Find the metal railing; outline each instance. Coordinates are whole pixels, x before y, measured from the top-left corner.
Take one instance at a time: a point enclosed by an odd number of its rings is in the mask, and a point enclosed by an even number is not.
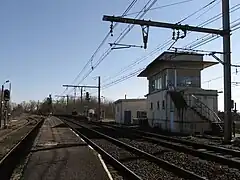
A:
[[[196,106],[201,109],[202,113],[205,111],[207,115],[207,119],[208,117],[210,121],[211,120],[214,122],[221,123],[222,121],[219,116],[218,116],[216,112],[215,112],[204,103],[194,95],[192,94],[191,96],[194,100]]]
[[[222,132],[223,130],[223,128],[221,124],[223,122],[219,116],[218,116],[216,112],[215,112],[204,103],[198,98],[195,95],[191,94],[188,101],[188,105],[192,108],[202,116],[204,117],[212,123],[216,123],[220,129]],[[193,102],[192,100],[193,98]]]

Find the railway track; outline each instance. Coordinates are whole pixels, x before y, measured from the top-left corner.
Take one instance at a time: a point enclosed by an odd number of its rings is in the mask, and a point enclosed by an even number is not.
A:
[[[1,133],[0,141],[4,140],[5,138],[16,132],[20,130],[26,126],[32,123],[33,120],[32,117],[26,117],[25,119],[29,119],[31,118],[31,120],[27,120],[29,121],[22,123],[21,121],[23,120],[19,120],[19,122],[14,123],[16,124],[10,125],[11,127],[11,129],[6,129],[5,128],[6,132]],[[34,121],[37,121],[37,119],[34,119]]]
[[[137,137],[141,137],[143,139],[147,140],[147,141],[160,144],[162,146],[173,149],[177,151],[182,152],[196,156],[202,159],[214,161],[221,164],[227,165],[230,167],[240,169],[240,151],[235,150],[216,146],[199,143],[172,137],[162,135],[143,131],[126,128],[118,127],[110,125],[101,125],[110,128],[118,129],[120,131],[124,129],[124,131],[127,131],[133,135]]]
[[[107,135],[103,133],[87,127],[87,126],[83,125],[76,121],[64,118],[64,122],[70,127],[76,131],[81,137],[102,155],[105,160],[118,170],[126,177],[130,179],[143,179],[141,177],[137,176],[134,172],[129,169],[122,163],[119,160],[115,159],[95,143],[87,137],[93,134],[94,134],[104,139],[121,148],[123,148],[128,151],[138,156],[138,158],[144,159],[146,160],[154,163],[163,169],[170,173],[172,173],[179,177],[179,178],[200,180],[206,179],[206,177],[203,177],[192,172],[182,168],[162,159],[161,159],[154,155],[148,153],[142,150],[128,144],[117,139]],[[83,134],[87,134],[86,136]],[[129,175],[131,175],[131,178],[130,177]]]
[[[32,144],[34,140],[38,133],[38,131],[43,123],[45,119],[41,119],[17,144],[5,155],[0,159],[0,175],[1,175],[0,179],[3,180],[9,180],[14,170],[21,161],[29,152],[32,146]]]

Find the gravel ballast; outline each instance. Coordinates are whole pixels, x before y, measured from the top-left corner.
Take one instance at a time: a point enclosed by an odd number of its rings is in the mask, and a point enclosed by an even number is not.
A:
[[[153,154],[160,158],[165,160],[185,169],[195,173],[201,176],[204,176],[208,178],[214,180],[219,179],[240,179],[240,173],[237,169],[229,168],[226,166],[218,164],[214,162],[198,159],[200,158],[196,157],[183,153],[174,151],[160,146],[152,143],[147,142],[143,140],[137,140],[137,141],[124,138],[125,139],[118,139],[120,140],[140,149],[141,149],[151,154]]]
[[[195,137],[191,136],[186,136],[188,137],[174,137],[176,138],[190,141],[204,144],[217,146],[220,147],[236,150],[240,151],[240,139],[238,138],[236,138],[236,141],[229,145],[226,145],[222,144],[222,140],[219,139],[219,140],[204,138]]]
[[[143,179],[146,180],[156,180],[156,179],[160,180],[164,180],[168,179],[173,180],[178,180],[183,179],[178,177],[172,173],[165,170],[161,168],[156,164],[140,158],[137,156],[123,149],[104,139],[94,137],[90,137],[88,132],[84,131],[85,132],[81,131],[87,136],[94,142],[106,151],[115,158],[117,159]],[[116,176],[116,179],[119,179],[119,176]]]
[[[240,174],[239,170],[227,167],[228,166],[221,165],[214,162],[203,160],[202,160],[197,157],[192,156],[187,154],[175,151],[174,150],[165,148],[157,144],[148,142],[146,140],[138,139],[134,139],[131,137],[126,137],[126,133],[124,133],[124,139],[123,137],[122,139],[120,134],[117,130],[113,131],[112,129],[103,128],[99,128],[98,130],[105,134],[112,136],[119,139],[119,140],[131,145],[151,154],[155,155],[160,158],[176,165],[204,177],[204,176],[208,178],[209,179],[215,179],[213,180],[220,179],[240,179]]]

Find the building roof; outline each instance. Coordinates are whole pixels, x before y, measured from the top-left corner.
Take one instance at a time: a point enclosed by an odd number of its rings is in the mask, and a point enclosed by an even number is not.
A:
[[[182,52],[178,53],[174,52],[170,52],[166,51],[167,52],[164,52],[160,55],[147,66],[138,76],[139,77],[147,77],[148,73],[152,68],[157,66],[161,67],[163,65],[169,64],[188,63],[202,65],[202,67],[203,69],[209,67],[213,65],[218,64],[218,62],[207,61],[193,60],[195,61],[189,60],[173,60],[171,59],[173,56],[173,58],[180,55],[198,56],[204,57],[203,56],[203,54],[193,53],[188,53]],[[169,60],[170,58],[171,60]]]
[[[134,102],[148,100],[145,98],[141,98],[139,99],[119,99],[114,102],[114,104],[116,104],[122,102]]]

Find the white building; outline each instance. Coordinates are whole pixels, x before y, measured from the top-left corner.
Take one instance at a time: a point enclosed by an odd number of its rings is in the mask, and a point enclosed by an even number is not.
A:
[[[120,99],[114,102],[115,106],[115,120],[117,123],[126,124],[132,124],[134,119],[137,118],[141,118],[146,117],[147,105],[147,100],[145,99]]]
[[[218,108],[217,97],[218,95],[217,90],[205,90],[201,88],[201,70],[216,64],[217,62],[203,61],[203,55],[199,54],[180,53],[170,52],[164,52],[151,63],[137,77],[147,77],[149,84],[149,91],[147,95],[147,112],[149,125],[153,127],[158,127],[168,131],[174,132],[195,133],[202,133],[206,131],[218,130],[222,130],[221,120],[217,115]]]

